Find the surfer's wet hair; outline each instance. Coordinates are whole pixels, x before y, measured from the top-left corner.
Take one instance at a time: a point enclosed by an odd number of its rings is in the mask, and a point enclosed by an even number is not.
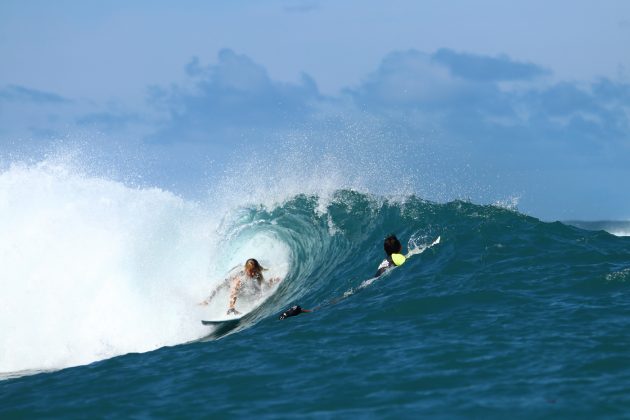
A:
[[[402,250],[402,246],[396,236],[393,234],[384,239],[384,249],[387,255],[389,256],[392,254],[396,253],[400,253]]]
[[[247,260],[245,264],[245,268],[251,270],[256,270],[259,274],[260,272],[261,274],[264,269],[259,263],[256,259],[251,258]]]

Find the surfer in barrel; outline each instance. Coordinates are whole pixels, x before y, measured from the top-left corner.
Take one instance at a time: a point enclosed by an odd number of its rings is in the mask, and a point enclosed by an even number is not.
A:
[[[227,315],[240,315],[240,312],[236,309],[236,305],[239,295],[244,294],[261,294],[264,286],[270,287],[281,280],[277,277],[266,280],[262,272],[265,270],[256,259],[251,258],[246,261],[243,270],[229,277],[213,291],[209,297],[199,304],[207,305],[221,288],[228,286],[230,287],[230,292]]]

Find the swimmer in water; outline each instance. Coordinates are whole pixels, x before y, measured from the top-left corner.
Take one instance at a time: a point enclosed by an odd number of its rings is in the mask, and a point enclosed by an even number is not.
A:
[[[228,285],[230,286],[230,294],[227,315],[233,314],[238,315],[242,313],[237,311],[235,307],[239,294],[245,286],[253,286],[256,291],[260,292],[263,285],[272,286],[281,280],[277,277],[266,280],[261,272],[265,270],[256,259],[251,258],[246,261],[243,270],[225,280],[222,284],[217,287],[207,299],[200,303],[202,305],[207,305],[214,297],[220,289]]]
[[[377,271],[374,277],[378,277],[386,271],[391,268],[402,265],[405,262],[406,258],[402,253],[402,246],[400,242],[394,234],[393,234],[384,239],[384,248],[387,258],[383,260],[379,266]]]

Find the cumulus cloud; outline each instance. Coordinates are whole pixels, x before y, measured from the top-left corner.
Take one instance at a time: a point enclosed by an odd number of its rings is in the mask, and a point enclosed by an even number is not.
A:
[[[319,135],[339,141],[356,142],[371,137],[380,145],[396,142],[403,152],[396,165],[417,168],[421,160],[437,162],[451,173],[470,167],[474,174],[458,184],[465,186],[485,173],[490,185],[500,177],[507,192],[528,191],[533,201],[550,202],[571,189],[573,202],[579,204],[577,186],[595,192],[613,176],[630,176],[626,158],[630,153],[630,84],[610,79],[581,82],[551,82],[548,70],[535,64],[515,60],[506,56],[486,56],[443,49],[430,53],[412,50],[391,52],[365,79],[332,98],[321,95],[314,80],[304,73],[299,82],[289,83],[273,80],[264,67],[245,55],[225,49],[208,65],[193,57],[184,69],[188,81],[177,85],[151,87],[145,110],[130,110],[123,106],[94,106],[22,86],[11,86],[0,89],[0,134],[4,135],[21,123],[33,135],[50,136],[70,121],[80,127],[94,127],[107,133],[137,130],[138,136],[170,156],[173,173],[183,172],[178,166],[185,160],[186,169],[203,171],[207,161],[190,162],[206,153],[221,161],[222,152],[235,149],[238,142],[267,147],[263,133],[286,132],[302,127],[309,140]],[[365,128],[354,138],[339,136],[344,125]],[[610,198],[624,203],[620,194],[612,191]],[[527,193],[522,202],[528,203]]]
[[[77,106],[77,102],[54,93],[17,85],[10,85],[0,89],[0,143],[12,142],[24,138],[47,139],[59,136],[64,127],[68,124],[72,114]]]
[[[0,90],[0,101],[23,102],[28,102],[44,104],[58,104],[71,102],[70,100],[57,94],[29,88],[17,85],[10,85]]]
[[[136,113],[119,109],[123,105],[99,104],[91,101],[67,98],[58,94],[18,85],[11,85],[0,89],[0,142],[14,142],[18,140],[31,139],[40,144],[44,142],[66,137],[74,131],[83,130],[94,130],[111,134],[115,132],[121,133],[132,129],[138,134],[137,125],[146,125],[146,117]]]
[[[467,84],[454,79],[444,67],[433,62],[429,55],[417,51],[393,52],[383,59],[377,71],[373,73],[357,88],[345,90],[355,98],[358,104],[363,105],[381,107],[402,107],[443,106],[453,101],[458,95],[467,90]]]
[[[466,53],[459,53],[449,49],[441,49],[430,56],[433,60],[447,67],[454,76],[481,82],[512,81],[531,80],[551,73],[547,70],[534,64],[528,63],[524,63],[511,60],[507,55],[501,55],[497,57],[492,57]]]
[[[521,100],[522,104],[529,107],[530,116],[528,120],[540,127],[558,131],[555,138],[565,138],[573,144],[579,144],[579,139],[589,139],[589,142],[603,146],[612,142],[622,144],[627,143],[630,131],[630,85],[606,79],[602,79],[591,84],[581,85],[570,83],[559,83],[542,90],[528,92]]]
[[[454,74],[448,66],[436,59],[434,55],[411,50],[391,53],[385,57],[378,68],[360,85],[345,91],[354,101],[357,107],[378,112],[396,110],[403,113],[410,111],[421,114],[428,118],[448,121],[449,127],[462,124],[467,125],[472,121],[484,122],[489,116],[494,119],[513,120],[518,117],[513,105],[514,95],[503,91],[496,80],[492,82],[461,78]]]
[[[151,94],[151,103],[169,111],[169,119],[156,138],[167,140],[177,133],[177,137],[207,141],[218,131],[231,127],[273,127],[291,122],[298,122],[307,119],[317,101],[321,98],[315,82],[310,76],[303,74],[300,83],[296,84],[278,82],[271,80],[265,68],[254,62],[247,56],[238,54],[231,50],[225,49],[218,54],[218,62],[204,67],[195,57],[186,67],[186,72],[192,81],[192,87],[175,86],[167,89],[154,87]]]
[[[570,128],[574,125],[576,130],[599,128],[599,133],[605,133],[609,136],[626,137],[623,130],[628,127],[630,106],[630,85],[605,79],[585,84],[562,82],[553,84],[537,83],[536,79],[549,73],[544,68],[532,64],[516,62],[505,57],[486,57],[469,54],[461,54],[443,49],[431,55],[413,50],[392,53],[384,58],[377,70],[358,86],[344,91],[352,98],[357,107],[377,113],[387,109],[402,112],[419,112],[441,119],[450,132],[460,127],[467,133],[487,134],[487,129],[495,126],[533,129]],[[525,81],[518,89],[504,89],[501,84],[507,81]]]
[[[476,138],[489,144],[499,137],[510,138],[502,142],[567,142],[571,139],[589,139],[589,143],[625,142],[630,131],[630,85],[607,79],[581,84],[565,82],[551,84],[538,81],[550,72],[538,65],[516,61],[506,56],[492,57],[441,49],[431,54],[413,50],[393,52],[384,57],[379,66],[358,85],[347,89],[337,98],[322,97],[313,78],[304,74],[298,83],[285,83],[272,80],[264,67],[244,55],[225,49],[220,51],[215,62],[205,65],[195,57],[184,67],[188,84],[151,87],[146,110],[130,110],[122,106],[94,106],[81,104],[56,94],[14,85],[0,89],[0,99],[4,104],[4,131],[21,120],[34,133],[47,132],[71,121],[81,127],[95,127],[106,132],[127,130],[132,126],[145,125],[152,140],[162,142],[192,142],[221,143],[227,136],[238,137],[246,130],[275,129],[312,124],[315,117],[333,101],[338,104],[334,112],[348,115],[366,111],[380,118],[391,119],[417,129],[426,121],[453,138]],[[503,89],[502,83],[522,82],[518,89]]]

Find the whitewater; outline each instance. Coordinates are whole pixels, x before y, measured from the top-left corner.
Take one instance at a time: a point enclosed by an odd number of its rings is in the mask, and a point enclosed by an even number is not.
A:
[[[127,187],[121,183],[79,174],[62,165],[44,162],[33,166],[15,165],[0,175],[0,251],[2,268],[0,304],[0,372],[51,370],[82,364],[130,352],[141,352],[198,339],[208,332],[198,321],[203,317],[217,317],[225,312],[223,303],[216,299],[208,306],[197,305],[225,276],[228,271],[254,255],[271,268],[270,276],[286,277],[292,253],[271,229],[259,225],[252,229],[240,213],[229,215],[237,221],[227,221],[199,205],[157,188],[141,189]]]

